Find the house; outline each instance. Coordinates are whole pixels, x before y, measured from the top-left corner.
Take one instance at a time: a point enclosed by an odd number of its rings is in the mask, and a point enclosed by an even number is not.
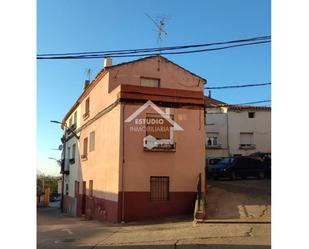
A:
[[[206,116],[206,156],[209,158],[214,157],[237,156],[245,156],[257,152],[271,153],[271,107],[270,107],[235,105],[229,105],[223,102],[205,96]]]
[[[201,184],[204,190],[205,131],[204,120],[204,96],[203,91],[206,80],[202,78],[161,56],[152,56],[112,66],[111,58],[105,58],[103,68],[91,83],[87,82],[83,92],[76,102],[63,118],[64,137],[63,170],[65,174],[64,183],[64,210],[69,213],[91,219],[104,220],[112,222],[122,222],[193,213],[197,192],[197,186]],[[77,137],[70,133],[68,127],[73,129]],[[203,181],[198,183],[199,175]]]

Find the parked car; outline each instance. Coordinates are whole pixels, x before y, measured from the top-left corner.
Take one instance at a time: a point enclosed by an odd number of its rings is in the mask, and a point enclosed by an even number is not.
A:
[[[54,195],[50,197],[50,202],[55,202],[60,200],[60,197],[55,195]]]
[[[208,172],[212,170],[212,169],[219,161],[223,159],[223,157],[210,157],[206,158],[206,175],[208,179]]]
[[[264,163],[266,168],[266,172],[265,176],[268,178],[271,178],[271,153],[270,153],[257,152],[252,154],[249,156],[259,157],[263,160],[263,164]]]
[[[224,158],[211,168],[209,170],[209,175],[215,179],[222,178],[229,178],[233,179],[240,178],[244,179],[252,176],[260,178],[264,178],[266,173],[266,166],[262,159],[258,157],[242,156],[237,157],[228,157]]]

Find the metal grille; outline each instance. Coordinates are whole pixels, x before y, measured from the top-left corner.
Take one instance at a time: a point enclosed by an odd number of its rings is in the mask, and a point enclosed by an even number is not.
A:
[[[169,177],[157,176],[151,176],[150,179],[150,196],[151,200],[169,200]]]

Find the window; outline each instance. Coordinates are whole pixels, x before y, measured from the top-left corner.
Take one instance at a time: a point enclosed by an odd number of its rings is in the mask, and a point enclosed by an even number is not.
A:
[[[69,127],[73,126],[72,125],[72,116],[69,120]]]
[[[68,147],[68,151],[66,152],[68,152],[67,157],[69,160],[71,157],[71,149],[72,148]]]
[[[67,196],[69,193],[69,186],[67,182],[66,184],[66,187],[65,190]]]
[[[93,130],[90,134],[89,149],[89,151],[94,151],[95,149],[95,133]]]
[[[72,158],[75,162],[76,147],[76,144],[73,144],[72,147],[72,153],[71,160]]]
[[[147,113],[146,116],[146,136],[150,135],[156,138],[157,139],[169,139],[171,138],[170,129],[173,126],[168,121],[159,114],[151,114]],[[171,119],[173,119],[173,116],[170,116]]]
[[[162,200],[169,200],[169,177],[161,176],[151,176],[150,179],[150,199],[153,200],[159,201]]]
[[[90,101],[89,97],[88,97],[85,102],[85,112],[83,116],[85,118],[87,118],[89,116],[90,108]]]
[[[89,197],[93,197],[93,180],[89,180]]]
[[[75,197],[78,197],[79,193],[79,181],[75,181]]]
[[[87,157],[88,149],[88,137],[86,137],[85,139],[84,137],[83,144],[83,156],[82,157],[86,158]]]
[[[219,133],[215,132],[211,132],[207,133],[207,146],[212,147],[220,146],[219,139]]]
[[[240,145],[241,147],[252,146],[254,145],[253,138],[253,133],[240,133]]]
[[[159,87],[160,80],[159,79],[149,78],[141,78],[141,86],[148,87]]]
[[[74,114],[73,124],[75,124],[76,126],[77,122],[77,111],[75,111]]]
[[[255,118],[255,112],[248,112],[248,118]]]

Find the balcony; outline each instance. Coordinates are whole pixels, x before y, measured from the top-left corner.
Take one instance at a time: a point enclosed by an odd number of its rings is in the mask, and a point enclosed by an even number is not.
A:
[[[60,163],[61,169],[60,173],[63,174],[69,175],[69,169],[70,168],[66,167],[65,161],[63,158]]]
[[[169,139],[157,139],[151,136],[148,136],[144,138],[144,142],[143,140],[144,145],[143,147],[144,151],[157,152],[175,152],[176,150],[176,142],[173,141]]]
[[[77,127],[76,123],[72,124],[69,128],[67,132],[69,134],[73,132],[71,131],[74,131]]]
[[[246,150],[252,150],[256,149],[256,145],[254,144],[240,144],[239,147],[239,149]]]
[[[206,148],[211,149],[222,149],[222,148],[221,144],[212,144],[208,145],[207,143]]]

